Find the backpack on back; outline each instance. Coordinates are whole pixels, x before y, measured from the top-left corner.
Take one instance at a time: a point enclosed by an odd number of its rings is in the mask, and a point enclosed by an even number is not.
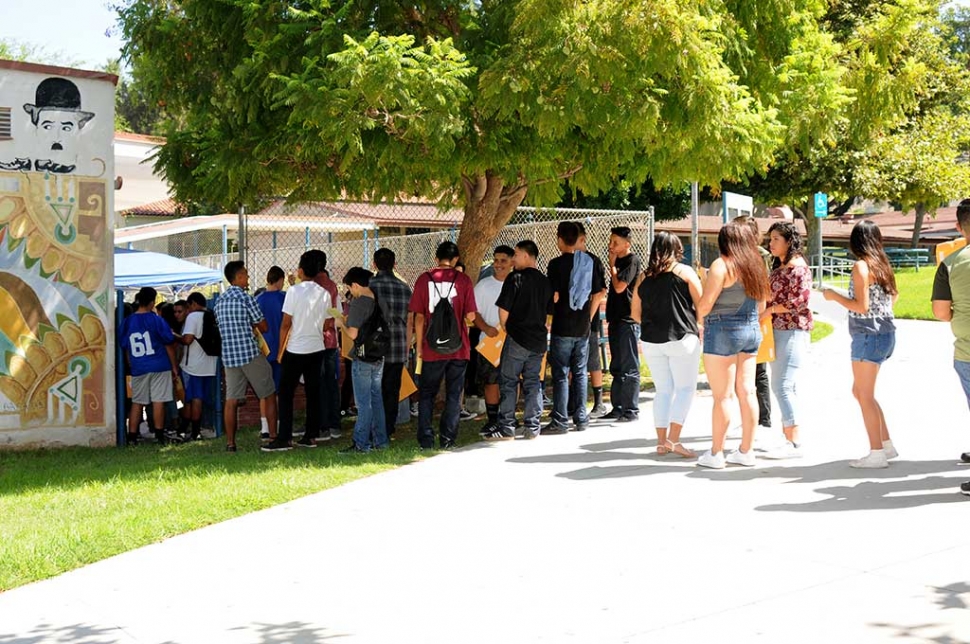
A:
[[[388,329],[380,304],[375,293],[374,302],[374,308],[370,316],[359,329],[357,337],[354,341],[354,354],[356,358],[366,362],[376,362],[385,357],[390,344]]]
[[[214,313],[208,309],[203,312],[203,320],[202,335],[196,338],[196,340],[206,355],[220,357],[222,343],[221,336]]]
[[[455,312],[450,300],[455,284],[452,282],[447,293],[442,296],[435,281],[430,278],[430,282],[439,298],[430,317],[425,337],[432,350],[439,354],[446,355],[453,354],[462,347],[462,339]]]

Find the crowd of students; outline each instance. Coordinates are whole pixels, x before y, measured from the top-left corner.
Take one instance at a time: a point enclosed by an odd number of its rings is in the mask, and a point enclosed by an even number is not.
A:
[[[809,303],[813,281],[795,225],[779,221],[769,228],[766,252],[756,222],[745,216],[725,224],[717,236],[720,255],[702,277],[683,261],[683,247],[675,234],[657,233],[645,265],[632,249],[630,228],[612,229],[605,263],[587,250],[583,224],[564,220],[557,227],[558,256],[549,261],[545,275],[539,270],[537,245],[531,240],[495,247],[490,273],[476,284],[462,271],[459,248],[451,241],[437,246],[435,267],[421,273],[412,288],[396,275],[394,252],[382,248],[373,255],[375,272],[356,266],[344,275],[346,316],[322,251],[312,249],[301,256],[295,282],[284,291],[285,272],[274,266],[259,297],[249,295],[249,275],[241,261],[225,265],[229,287],[217,301],[211,322],[203,295],[195,293],[161,315],[173,318],[170,325],[154,313],[155,291],[143,288],[121,333],[132,379],[131,439],[135,436],[142,406],[151,404],[151,425],[158,431],[166,426],[166,404],[180,384],[185,390],[181,429],[189,438],[198,437],[203,402],[213,384],[218,354],[226,373],[225,429],[228,451],[236,451],[236,407],[250,385],[261,402],[263,451],[284,451],[293,447],[293,397],[301,380],[306,390],[306,428],[295,445],[309,448],[340,434],[338,327],[350,341],[350,376],[358,412],[351,444],[344,453],[386,448],[395,428],[402,377],[412,364],[417,384],[417,440],[422,448],[451,448],[456,444],[465,383],[473,381],[483,388],[487,417],[481,436],[492,442],[587,430],[591,422],[624,423],[639,420],[640,346],[656,388],[652,409],[658,452],[690,459],[697,456],[679,440],[693,400],[702,356],[713,399],[711,448],[696,459],[699,467],[753,466],[755,426],[770,425],[769,382],[780,409],[784,440],[763,453],[770,460],[801,457],[798,374],[807,353],[813,321]],[[852,229],[849,247],[856,258],[847,293],[825,288],[822,295],[848,309],[854,395],[860,407],[871,450],[851,467],[884,468],[897,454],[874,389],[881,365],[894,353],[893,303],[899,294],[877,225],[863,220]],[[933,293],[934,314],[951,323],[957,339],[955,366],[970,403],[970,253],[963,249],[940,264]],[[504,338],[498,365],[477,355],[473,374],[465,375],[474,352],[469,329],[482,336]],[[611,410],[604,406],[599,346],[602,335],[600,311],[604,300],[610,352]],[[740,406],[742,434],[740,448],[726,454],[724,444],[734,401]],[[757,365],[762,323],[770,322],[776,355],[769,369]],[[552,408],[548,424],[540,425],[546,359],[552,374]],[[957,209],[960,231],[970,231],[970,199]],[[222,344],[214,350],[204,339],[216,323]],[[445,396],[436,431],[432,422],[442,382]],[[587,409],[588,385],[592,385],[593,409]],[[520,402],[523,409],[521,424],[515,418]]]

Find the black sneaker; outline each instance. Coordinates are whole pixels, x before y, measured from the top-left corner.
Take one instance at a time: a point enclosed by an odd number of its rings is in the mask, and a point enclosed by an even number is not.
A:
[[[618,418],[617,418],[615,422],[622,423],[626,423],[635,422],[639,420],[638,414],[625,413]]]
[[[598,418],[606,421],[614,421],[618,420],[623,416],[623,412],[616,408],[613,408],[610,412],[603,415]]]
[[[336,452],[340,455],[347,455],[366,454],[367,452],[357,447],[355,443],[349,446]]]
[[[568,427],[555,422],[551,422],[540,429],[540,435],[563,435],[568,433]]]
[[[487,422],[479,431],[480,436],[484,437],[490,433],[498,428],[498,424],[495,422]]]
[[[260,433],[260,439],[264,440],[268,440],[270,439],[270,435],[268,431],[266,431]]]
[[[487,433],[482,434],[483,439],[490,442],[505,441],[509,441],[514,440],[514,435],[505,434],[497,425]]]
[[[226,452],[235,453],[237,452],[237,446],[235,445],[227,445],[226,448]]]
[[[476,419],[479,415],[462,408],[459,413],[459,421],[462,422],[468,421]]]
[[[137,446],[139,439],[139,434],[135,433],[135,434],[128,433],[126,436],[126,446]]]
[[[963,464],[970,464],[970,452],[966,452],[961,454],[960,458],[960,462]]]
[[[586,431],[589,427],[588,423],[576,423],[574,426],[573,431],[579,432]]]
[[[960,489],[961,493],[965,495],[970,496],[970,481],[968,481],[961,484]]]
[[[317,447],[315,439],[308,438],[305,434],[300,440],[296,442],[296,446],[303,448],[315,448]]]
[[[292,446],[289,442],[281,440],[278,438],[270,442],[265,445],[261,446],[261,451],[266,452],[273,452],[288,451],[292,449]]]

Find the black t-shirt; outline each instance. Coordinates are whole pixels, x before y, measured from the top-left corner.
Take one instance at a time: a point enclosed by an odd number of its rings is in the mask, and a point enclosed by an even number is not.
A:
[[[629,256],[617,258],[615,263],[617,270],[616,279],[628,284],[626,290],[620,294],[615,291],[613,278],[611,281],[606,303],[606,320],[611,323],[620,321],[632,323],[635,321],[630,317],[631,311],[631,304],[634,292],[635,281],[642,269],[640,259],[632,252]]]
[[[570,280],[575,258],[574,253],[566,253],[549,261],[547,273],[553,293],[559,293],[559,298],[552,308],[553,319],[551,333],[556,336],[567,337],[586,337],[590,329],[590,310],[591,298],[587,300],[583,309],[578,311],[572,309],[569,302]],[[603,266],[598,258],[590,254],[592,261],[592,282],[591,295],[601,292],[606,286]]]
[[[543,354],[547,349],[547,332],[545,322],[552,296],[552,291],[548,278],[535,268],[528,268],[522,271],[515,270],[505,280],[495,305],[509,313],[506,326],[507,334],[517,343],[529,351]]]

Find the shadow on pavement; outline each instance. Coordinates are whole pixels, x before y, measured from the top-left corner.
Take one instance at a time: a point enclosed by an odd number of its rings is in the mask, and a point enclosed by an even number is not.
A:
[[[807,503],[775,504],[759,506],[756,510],[774,512],[830,512],[864,510],[877,510],[909,508],[942,503],[964,503],[967,499],[958,490],[958,480],[952,477],[931,477],[898,481],[865,481],[852,486],[839,486],[815,489],[815,492],[831,496],[828,498]],[[921,494],[911,492],[928,492]]]
[[[0,633],[0,644],[38,644],[50,642],[69,642],[73,644],[110,644],[125,639],[121,628],[108,628],[82,623],[60,626],[43,623],[33,628],[29,635]],[[230,630],[241,631],[255,635],[253,641],[262,644],[310,644],[347,637],[347,634],[327,634],[325,628],[302,622],[293,621],[281,624],[255,623]],[[159,644],[178,644],[169,640]]]
[[[950,627],[945,625],[928,623],[913,625],[903,625],[880,622],[869,624],[876,628],[885,630],[887,641],[930,643],[939,644],[966,644],[966,640],[962,635],[949,633]]]
[[[970,478],[970,469],[952,459],[925,461],[895,461],[886,469],[855,469],[848,466],[848,459],[812,465],[793,465],[793,461],[773,461],[759,458],[758,466],[751,468],[730,467],[724,470],[712,470],[697,468],[690,476],[715,480],[743,481],[770,478],[794,479],[785,483],[822,483],[839,480],[899,479],[911,476],[962,471]]]

